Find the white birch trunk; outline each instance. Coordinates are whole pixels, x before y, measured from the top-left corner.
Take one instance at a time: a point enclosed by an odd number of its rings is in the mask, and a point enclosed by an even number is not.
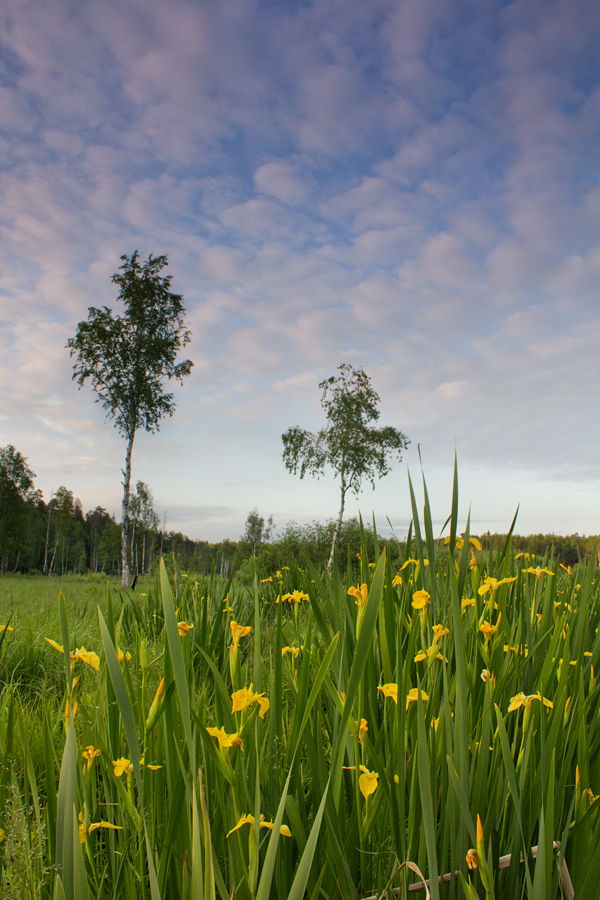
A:
[[[52,491],[48,508],[48,518],[46,540],[45,546],[44,567],[44,575],[48,575],[48,553],[49,541],[50,529],[51,509],[52,511],[51,502],[53,497],[53,493]]]
[[[340,509],[333,536],[329,560],[327,566],[329,574],[331,575],[333,567],[333,562],[334,554],[341,527],[345,505],[345,496],[347,489],[344,472],[342,469],[341,478],[342,482],[341,487],[341,502]]]
[[[52,558],[51,564],[49,570],[49,574],[53,574],[54,568],[57,549],[59,544],[62,533],[60,529],[58,535],[56,542]]]
[[[129,558],[130,554],[129,529],[129,505],[131,474],[131,458],[135,432],[133,431],[129,437],[127,448],[125,469],[123,472],[124,477],[123,484],[122,515],[122,539],[121,544],[122,566],[122,587],[129,587],[130,583],[130,567]]]

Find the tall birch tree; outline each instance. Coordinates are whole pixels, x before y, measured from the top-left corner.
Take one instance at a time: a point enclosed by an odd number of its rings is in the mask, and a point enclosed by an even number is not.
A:
[[[365,477],[375,487],[375,479],[385,476],[391,469],[390,460],[395,455],[401,460],[401,451],[408,447],[409,439],[393,426],[374,427],[370,423],[379,419],[379,396],[372,387],[371,381],[362,368],[356,369],[343,363],[337,368],[341,374],[324,380],[318,385],[322,392],[321,403],[327,418],[327,426],[314,434],[296,426],[290,427],[282,436],[284,448],[283,459],[286,468],[293,474],[299,473],[302,479],[307,473],[317,478],[323,475],[328,464],[340,479],[340,507],[334,531],[327,570],[332,571],[334,555],[344,513],[347,493],[351,491],[358,495]]]
[[[122,584],[127,587],[130,582],[130,512],[131,461],[135,434],[140,427],[151,433],[159,429],[159,421],[165,416],[172,416],[176,407],[173,393],[165,393],[164,382],[173,378],[182,383],[185,376],[189,375],[193,364],[190,360],[176,362],[177,354],[192,338],[184,323],[183,296],[170,292],[171,276],[160,275],[168,263],[167,256],[149,256],[146,262],[140,263],[137,250],[131,257],[121,256],[123,263],[112,277],[112,282],[120,288],[118,298],[125,306],[124,315],[114,315],[109,308],[89,308],[88,319],[78,324],[76,336],[67,342],[71,357],[75,357],[73,377],[81,388],[88,378],[107,414],[126,441],[125,466],[123,470],[122,525]]]

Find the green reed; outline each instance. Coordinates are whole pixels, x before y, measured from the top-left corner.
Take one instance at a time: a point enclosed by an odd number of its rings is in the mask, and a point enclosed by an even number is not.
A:
[[[359,898],[394,891],[406,899],[410,882],[435,897],[564,897],[595,898],[600,857],[600,752],[598,579],[593,566],[565,570],[552,561],[512,553],[510,535],[501,551],[483,552],[466,527],[459,537],[457,475],[443,536],[434,535],[427,488],[421,512],[411,483],[413,516],[406,557],[395,569],[376,543],[362,548],[359,584],[336,566],[331,576],[295,561],[249,591],[215,577],[199,581],[161,566],[159,579],[142,597],[124,593],[117,604],[110,589],[92,636],[87,628],[85,649],[74,639],[63,596],[46,658],[62,665],[62,689],[45,696],[32,715],[19,687],[7,683],[0,697],[0,825],[4,830],[3,884],[29,883],[30,896],[45,898],[142,898],[168,900],[293,898]],[[27,851],[15,856],[17,830]]]

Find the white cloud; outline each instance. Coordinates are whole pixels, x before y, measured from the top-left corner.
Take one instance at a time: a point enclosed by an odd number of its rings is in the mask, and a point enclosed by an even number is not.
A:
[[[286,161],[272,161],[259,166],[254,173],[254,182],[258,190],[283,202],[293,206],[302,205],[309,199],[310,193],[314,186],[311,178],[301,174],[293,163]]]
[[[446,399],[457,399],[462,396],[463,396],[469,391],[470,385],[468,381],[454,381],[450,382],[445,382],[439,385],[438,389],[441,395]]]

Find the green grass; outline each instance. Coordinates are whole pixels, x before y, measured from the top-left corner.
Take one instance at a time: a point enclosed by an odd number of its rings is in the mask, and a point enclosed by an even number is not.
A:
[[[598,578],[594,568],[563,569],[551,561],[512,553],[510,539],[497,551],[481,553],[466,535],[459,541],[457,479],[444,543],[433,531],[426,490],[422,517],[413,496],[412,556],[393,567],[374,537],[363,549],[360,576],[334,568],[333,577],[293,562],[252,588],[160,570],[159,579],[131,595],[82,581],[62,584],[61,599],[45,595],[53,583],[11,579],[3,584],[0,610],[15,609],[0,655],[4,686],[0,695],[0,826],[8,833],[1,847],[27,846],[27,854],[4,853],[4,881],[29,879],[39,897],[193,900],[200,898],[312,898],[353,900],[394,888],[408,898],[408,883],[428,878],[431,898],[560,898],[568,890],[562,867],[567,865],[579,900],[596,897],[600,850],[600,709],[597,673],[600,669]],[[98,671],[78,657],[72,666],[44,637],[72,650],[83,646],[99,655]],[[479,868],[468,870],[467,852],[478,857]],[[438,876],[457,872],[461,877],[438,884]],[[65,722],[66,699],[78,714]],[[252,630],[240,635],[232,622]]]
[[[22,691],[34,696],[43,691],[55,691],[64,689],[63,666],[58,654],[49,654],[46,638],[51,638],[60,644],[60,625],[57,600],[59,592],[63,592],[68,610],[72,640],[75,646],[86,646],[91,649],[98,644],[97,607],[107,609],[107,580],[77,576],[56,577],[5,575],[0,578],[0,624],[9,624],[13,631],[6,631],[0,650],[0,684],[17,683]],[[118,583],[113,579],[110,589],[117,595]]]

